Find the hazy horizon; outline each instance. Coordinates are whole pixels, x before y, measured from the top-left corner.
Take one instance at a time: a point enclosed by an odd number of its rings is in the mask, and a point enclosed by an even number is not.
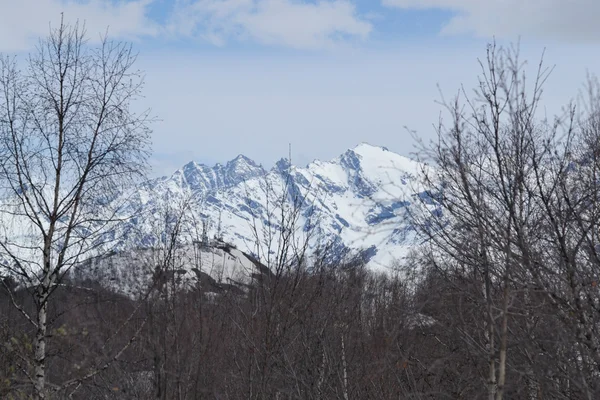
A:
[[[501,45],[521,41],[523,59],[530,59],[532,73],[545,47],[547,66],[557,65],[546,88],[543,104],[551,116],[576,95],[587,75],[600,60],[594,12],[600,5],[583,0],[566,3],[554,0],[545,8],[512,0],[507,8],[505,1],[445,0],[319,1],[293,0],[118,0],[63,1],[53,0],[11,2],[1,0],[4,12],[0,17],[0,53],[23,55],[32,50],[38,37],[47,35],[49,22],[56,25],[62,12],[68,22],[84,21],[92,44],[107,27],[111,38],[130,41],[139,55],[137,66],[146,72],[145,98],[134,107],[151,108],[158,121],[153,126],[152,176],[168,175],[191,160],[211,165],[243,154],[268,167],[287,154],[291,142],[296,163],[303,166],[314,159],[329,160],[363,140],[407,156],[413,149],[413,141],[406,127],[426,139],[431,138],[442,107],[434,102],[440,98],[437,84],[448,98],[454,95],[463,83],[467,90],[477,84],[478,58],[485,57],[486,44],[495,38]]]

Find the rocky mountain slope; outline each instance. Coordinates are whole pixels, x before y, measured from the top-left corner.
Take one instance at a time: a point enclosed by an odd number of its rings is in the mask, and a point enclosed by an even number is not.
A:
[[[241,154],[224,165],[208,166],[190,162],[170,176],[149,181],[128,195],[123,211],[135,216],[113,234],[120,239],[119,248],[154,246],[171,229],[175,220],[185,221],[179,229],[184,242],[201,241],[203,237],[219,237],[268,264],[267,259],[276,255],[282,228],[293,231],[292,239],[297,246],[307,243],[310,250],[326,244],[332,250],[331,254],[342,254],[347,249],[363,251],[371,268],[388,269],[396,259],[402,258],[414,242],[414,231],[409,222],[408,214],[415,203],[416,196],[428,196],[417,177],[421,167],[417,162],[383,148],[363,143],[330,161],[315,161],[304,167],[293,166],[283,158],[269,171]]]

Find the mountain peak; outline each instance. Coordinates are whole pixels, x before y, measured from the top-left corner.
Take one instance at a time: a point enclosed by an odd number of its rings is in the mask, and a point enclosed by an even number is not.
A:
[[[374,145],[367,142],[361,142],[353,148],[350,150],[355,152],[356,153],[361,154],[362,152],[383,151],[389,151],[389,149],[383,146]]]
[[[193,161],[188,162],[179,170],[174,173],[171,179],[178,181],[180,185],[186,186],[195,191],[218,190],[233,186],[247,179],[261,175],[265,173],[262,167],[258,165],[252,160],[241,154],[224,165],[220,163],[216,163],[212,167]]]
[[[196,169],[201,165],[199,164],[194,161],[191,161],[187,163],[182,167],[183,170]]]
[[[232,160],[228,162],[225,167],[227,177],[230,182],[247,179],[253,177],[264,174],[265,172],[261,166],[251,159],[241,154]]]
[[[289,159],[287,158],[281,158],[280,160],[276,162],[275,167],[280,171],[287,171],[291,165]]]
[[[249,158],[242,154],[239,154],[232,160],[227,163],[227,164],[234,163],[232,164],[244,163],[254,165],[256,165],[255,161]]]
[[[185,164],[181,169],[185,171],[196,170],[217,170],[221,168],[226,167],[225,168],[238,165],[248,165],[254,167],[259,167],[259,165],[253,160],[249,158],[242,154],[239,154],[234,158],[224,164],[220,162],[216,162],[214,165],[210,166],[203,163],[199,163],[195,161],[191,161]]]

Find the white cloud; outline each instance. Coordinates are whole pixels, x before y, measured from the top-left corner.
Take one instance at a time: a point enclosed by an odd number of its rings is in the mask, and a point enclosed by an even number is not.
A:
[[[131,39],[146,35],[156,35],[160,29],[146,17],[147,8],[153,0],[133,0],[127,1],[93,0],[84,1],[72,0],[0,0],[0,51],[19,51],[29,49],[38,37],[47,35],[50,22],[55,26],[59,21],[62,12],[66,21],[72,23],[78,20],[85,23],[89,38],[93,40],[99,37],[99,34],[106,32],[108,26],[110,36]]]
[[[597,21],[600,10],[600,1],[596,0],[437,0],[382,0],[383,5],[407,9],[442,9],[456,12],[456,14],[442,30],[445,34],[472,33],[483,37],[524,35],[526,37],[536,37],[583,41],[598,41],[600,37],[600,25]]]
[[[351,39],[363,40],[371,33],[372,25],[365,19],[360,18],[353,4],[346,0],[319,0],[315,4],[297,0],[186,0],[178,2],[168,27],[171,33],[188,36],[198,36],[220,46],[232,39],[239,40],[252,40],[264,44],[306,49],[324,48]]]
[[[56,26],[63,12],[67,22],[85,21],[90,39],[95,39],[109,27],[110,36],[131,40],[146,36],[154,36],[167,33],[176,38],[200,38],[220,46],[232,40],[252,41],[262,44],[305,49],[323,48],[351,40],[364,40],[369,34],[373,26],[367,18],[359,16],[351,0],[220,0],[177,0],[172,3],[162,3],[167,21],[163,26],[148,17],[149,6],[158,0],[0,0],[0,51],[19,51],[29,49],[36,39],[47,34],[49,21]]]

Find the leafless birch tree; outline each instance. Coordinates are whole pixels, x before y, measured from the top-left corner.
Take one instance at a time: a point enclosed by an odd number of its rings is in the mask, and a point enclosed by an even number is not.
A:
[[[48,382],[46,369],[48,355],[47,340],[49,325],[48,308],[55,290],[71,267],[89,256],[96,255],[113,239],[110,234],[112,225],[123,217],[116,199],[131,186],[144,170],[149,148],[149,114],[132,112],[131,105],[140,95],[143,85],[143,75],[134,68],[136,57],[130,46],[103,38],[98,46],[90,46],[86,41],[86,30],[78,25],[69,25],[61,21],[39,45],[24,63],[4,55],[0,61],[0,172],[0,253],[4,268],[30,290],[35,306],[33,310],[28,310],[13,297],[13,303],[35,329],[33,356],[25,371],[34,388],[34,398],[46,399],[50,389],[59,389],[61,382]]]

